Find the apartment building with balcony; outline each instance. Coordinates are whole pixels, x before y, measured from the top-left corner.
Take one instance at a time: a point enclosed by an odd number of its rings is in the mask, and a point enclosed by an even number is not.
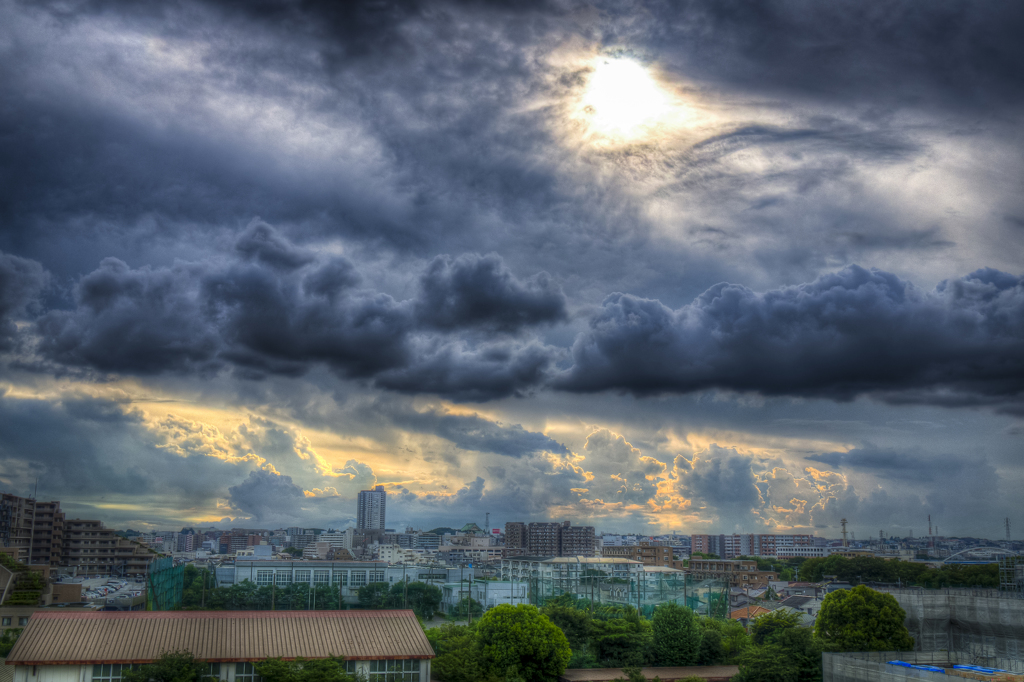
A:
[[[146,574],[149,563],[156,554],[148,548],[119,536],[115,530],[107,528],[99,520],[86,520],[74,519],[65,521],[60,566],[73,568],[78,575],[129,575]]]
[[[778,579],[778,573],[773,571],[762,571],[758,570],[756,561],[744,560],[715,560],[691,559],[687,570],[689,574],[698,580],[714,579],[727,581],[730,587],[748,588],[767,587],[769,582]]]
[[[673,567],[673,554],[672,547],[656,545],[649,541],[641,541],[640,545],[634,546],[603,546],[601,556],[608,558],[622,558],[641,562],[644,566],[660,566]]]

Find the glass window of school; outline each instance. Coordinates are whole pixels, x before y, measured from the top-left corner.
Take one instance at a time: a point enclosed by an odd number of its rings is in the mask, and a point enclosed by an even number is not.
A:
[[[297,583],[310,583],[311,570],[296,570],[295,572],[294,581]]]
[[[351,586],[362,586],[366,584],[366,571],[351,571]]]
[[[221,664],[218,662],[206,663],[206,669],[200,678],[202,682],[211,682],[214,680],[219,680],[221,673]]]
[[[252,663],[244,663],[240,662],[235,664],[235,674],[234,678],[235,682],[262,682],[262,678],[256,674],[254,667]]]
[[[313,583],[316,585],[328,584],[329,582],[330,572],[327,570],[317,570],[313,572]]]
[[[285,586],[291,583],[291,570],[285,571],[277,571],[275,577],[275,581],[277,586]]]
[[[369,675],[368,682],[420,682],[419,659],[401,659],[399,660],[370,660],[369,665]]]
[[[274,572],[271,570],[257,570],[256,581],[257,586],[265,586],[270,585],[273,581],[273,576]]]
[[[384,582],[385,578],[385,571],[370,571],[370,582]]]
[[[336,585],[346,586],[348,583],[348,571],[335,571],[333,575],[333,583]]]
[[[132,664],[94,664],[92,667],[92,676],[91,678],[93,682],[118,682],[122,678],[122,673],[132,669]]]

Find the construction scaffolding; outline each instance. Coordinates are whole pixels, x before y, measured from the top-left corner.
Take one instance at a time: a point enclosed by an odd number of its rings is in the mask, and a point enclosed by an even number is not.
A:
[[[165,611],[180,608],[182,603],[184,576],[184,564],[175,566],[172,557],[160,556],[149,561],[146,579],[146,611]]]
[[[999,566],[1000,586],[1000,591],[1014,593],[1024,596],[1024,556],[1014,555],[1009,555],[1005,556],[1001,556],[998,561]]]
[[[877,588],[881,592],[891,594],[906,613],[906,624],[915,642],[915,650],[922,652],[944,650],[978,658],[995,657],[1024,660],[1024,600],[1021,593],[987,589],[917,589]]]
[[[606,605],[633,606],[647,617],[651,617],[655,608],[660,604],[673,603],[689,607],[697,614],[717,618],[726,618],[729,610],[729,586],[727,581],[709,579],[699,580],[688,574],[680,573],[641,573],[640,577],[620,578],[610,578],[602,576],[531,578],[523,581],[527,586],[527,602],[541,607],[551,599],[569,595],[579,602],[590,603],[596,606]]]

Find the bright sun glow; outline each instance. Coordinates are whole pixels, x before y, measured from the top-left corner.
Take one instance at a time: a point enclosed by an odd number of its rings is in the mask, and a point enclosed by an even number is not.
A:
[[[582,104],[595,132],[611,137],[633,140],[645,136],[651,128],[665,118],[673,107],[669,96],[642,65],[632,60],[606,58],[599,61],[589,79]]]

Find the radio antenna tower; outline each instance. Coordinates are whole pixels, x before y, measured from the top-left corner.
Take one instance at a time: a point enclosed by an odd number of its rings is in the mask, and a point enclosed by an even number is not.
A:
[[[1011,540],[1010,521],[1009,517],[1005,517],[1005,524],[1006,542],[1010,542]]]
[[[929,530],[928,531],[928,535],[931,536],[933,535],[932,524],[931,517],[929,513],[928,518],[928,526]]]
[[[847,535],[846,524],[847,526],[847,521],[844,517],[841,521],[843,541],[843,547],[848,547]]]

